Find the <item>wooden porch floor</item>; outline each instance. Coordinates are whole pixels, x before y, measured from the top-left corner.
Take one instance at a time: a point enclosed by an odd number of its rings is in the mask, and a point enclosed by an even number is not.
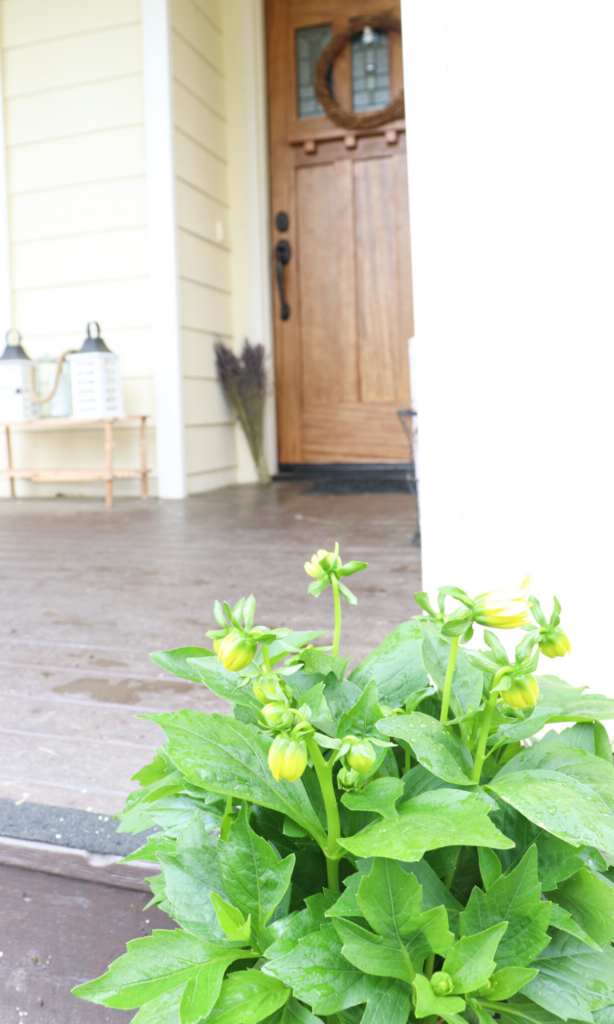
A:
[[[205,642],[204,632],[213,626],[212,607],[215,597],[232,601],[253,591],[258,599],[258,622],[302,628],[331,627],[332,605],[329,591],[316,601],[307,594],[308,579],[301,565],[318,548],[339,540],[343,559],[358,558],[370,562],[369,570],[351,580],[359,601],[358,608],[343,607],[342,652],[361,658],[399,622],[417,612],[412,595],[420,586],[420,552],[410,543],[417,524],[415,498],[401,494],[313,495],[303,493],[306,485],[282,483],[261,490],[255,486],[234,487],[179,502],[118,501],[112,510],[95,501],[0,501],[0,704],[0,797],[112,814],[122,808],[132,775],[146,762],[163,736],[157,726],[134,716],[186,707],[222,711],[225,704],[200,687],[165,675],[148,657],[150,651]]]

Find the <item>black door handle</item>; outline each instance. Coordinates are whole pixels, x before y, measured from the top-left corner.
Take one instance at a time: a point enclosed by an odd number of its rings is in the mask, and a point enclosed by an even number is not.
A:
[[[276,275],[280,298],[280,315],[283,322],[289,319],[291,310],[286,300],[285,296],[283,274],[283,267],[289,263],[291,256],[291,248],[289,243],[285,240],[279,240],[275,247]]]

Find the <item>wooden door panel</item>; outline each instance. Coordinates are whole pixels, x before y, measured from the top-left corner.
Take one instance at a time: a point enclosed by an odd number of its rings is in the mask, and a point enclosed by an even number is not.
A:
[[[399,15],[399,0],[266,0],[271,164],[271,210],[273,219],[281,209],[289,214],[290,230],[281,234],[272,223],[272,249],[281,237],[290,243],[293,257],[283,272],[291,316],[281,322],[277,293],[274,312],[279,447],[280,463],[406,461],[409,452],[396,413],[410,404],[407,342],[413,331],[410,249],[404,123],[398,120],[381,128],[348,133],[324,116],[298,117],[295,31],[329,23],[334,34],[347,26],[350,18],[382,11]],[[334,96],[345,109],[351,109],[352,62],[349,45],[333,63]],[[402,55],[399,37],[389,34],[390,88],[393,96],[402,84]]]
[[[306,407],[359,401],[358,372],[355,341],[356,335],[355,275],[353,240],[352,164],[347,159],[333,163],[299,168],[296,173],[297,187],[298,242],[300,249],[298,276],[300,327],[300,347],[302,355],[302,405]]]
[[[403,334],[398,297],[398,253],[396,244],[395,173],[394,157],[357,161],[354,165],[355,187],[357,289],[361,401],[366,402],[408,402],[409,382],[402,379],[399,369],[404,363],[402,351]]]
[[[304,461],[310,463],[329,463],[333,461],[341,463],[395,462],[406,461],[408,457],[407,441],[396,416],[396,408],[386,404],[367,404],[358,403],[325,407],[309,407],[304,410],[303,421],[303,441]],[[335,459],[331,459],[331,451],[337,455]]]

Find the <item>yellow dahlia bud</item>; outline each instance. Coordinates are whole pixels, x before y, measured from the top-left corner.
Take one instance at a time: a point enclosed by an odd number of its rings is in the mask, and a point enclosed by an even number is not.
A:
[[[566,634],[559,626],[547,629],[547,631],[538,638],[538,645],[541,653],[550,658],[561,657],[571,652],[571,644]]]
[[[334,554],[323,549],[319,549],[312,557],[310,561],[304,563],[304,567],[307,574],[316,579],[322,578],[324,571],[319,564],[320,561],[326,557],[330,560],[331,565],[334,558]]]
[[[348,766],[361,774],[367,774],[372,768],[376,758],[375,751],[371,743],[367,739],[355,740],[346,756]]]
[[[512,708],[522,710],[529,708],[535,707],[539,693],[539,686],[534,676],[527,674],[514,680],[510,688],[501,693],[502,700]]]
[[[288,728],[293,724],[294,716],[288,709],[287,705],[279,701],[273,701],[266,704],[261,710],[263,716],[269,725],[275,728]]]
[[[247,666],[253,659],[257,649],[257,641],[243,635],[236,631],[231,631],[222,641],[217,652],[219,660],[227,671],[239,671]]]
[[[273,741],[269,750],[268,759],[268,765],[276,782],[281,779],[291,782],[297,781],[302,775],[307,765],[308,757],[307,747],[304,741],[300,739],[294,739],[284,734],[279,734]]]
[[[451,977],[447,972],[439,971],[433,974],[431,978],[431,986],[435,995],[440,996],[449,995],[453,990],[454,984]]]
[[[473,605],[475,621],[479,624],[491,628],[516,628],[527,624],[530,620],[529,612],[528,591],[530,578],[526,577],[520,588],[516,589],[507,587],[502,587],[480,595],[476,598]]]

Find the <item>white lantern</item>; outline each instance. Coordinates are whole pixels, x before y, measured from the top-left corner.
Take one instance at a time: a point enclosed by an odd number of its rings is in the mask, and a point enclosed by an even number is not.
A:
[[[97,322],[90,322],[87,326],[87,336],[80,350],[66,358],[70,361],[72,401],[72,417],[85,419],[89,418],[120,417],[124,415],[121,379],[118,356],[110,351],[100,335],[100,328]],[[92,334],[92,328],[96,329],[96,335]]]
[[[6,346],[0,358],[0,421],[5,423],[22,422],[38,418],[39,414],[39,407],[32,394],[33,363],[26,354],[21,344],[21,334],[17,331],[8,331],[6,337]],[[13,337],[15,343],[10,343]]]

